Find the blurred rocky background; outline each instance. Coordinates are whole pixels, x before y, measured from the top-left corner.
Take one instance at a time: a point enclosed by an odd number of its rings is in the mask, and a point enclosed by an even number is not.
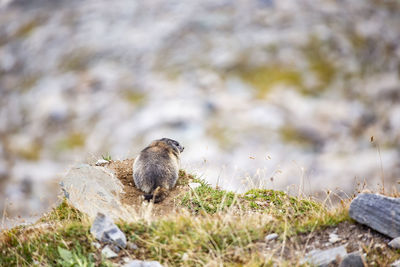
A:
[[[93,162],[105,155],[117,159],[133,157],[153,139],[164,137],[175,138],[186,147],[182,160],[183,167],[224,188],[240,192],[251,187],[262,187],[316,194],[330,190],[342,198],[365,184],[370,188],[399,189],[400,161],[400,2],[396,0],[292,0],[186,1],[163,0],[147,1],[117,0],[113,1],[35,0],[0,0],[0,208],[3,226],[15,220],[33,219],[55,202],[59,193],[58,181],[70,166],[84,162]]]

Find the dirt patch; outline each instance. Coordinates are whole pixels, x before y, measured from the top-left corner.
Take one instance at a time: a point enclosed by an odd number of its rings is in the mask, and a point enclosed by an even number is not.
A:
[[[261,250],[271,252],[276,256],[281,256],[285,259],[295,261],[302,257],[307,253],[315,249],[325,250],[331,248],[345,245],[348,253],[359,251],[366,255],[368,265],[374,265],[385,266],[394,261],[399,255],[396,250],[392,249],[387,245],[390,239],[379,233],[361,224],[349,222],[343,222],[334,227],[330,227],[312,232],[307,234],[302,234],[291,237],[284,241],[279,239],[263,243],[260,242],[258,245]],[[340,240],[333,243],[329,242],[329,238],[330,234],[336,234]],[[332,266],[338,266],[333,264]]]
[[[117,178],[121,181],[124,187],[123,188],[125,193],[121,197],[122,203],[135,207],[141,207],[143,200],[143,192],[136,188],[133,181],[133,170],[132,170],[134,159],[128,159],[120,161],[111,161],[107,164],[103,166],[110,169],[115,173]],[[193,176],[187,174],[185,171],[181,170],[179,173],[179,178],[175,187],[171,189],[168,196],[160,203],[154,204],[152,212],[156,216],[161,216],[165,215],[170,214],[178,209],[180,205],[180,196],[189,191],[190,189],[188,184],[193,178]]]

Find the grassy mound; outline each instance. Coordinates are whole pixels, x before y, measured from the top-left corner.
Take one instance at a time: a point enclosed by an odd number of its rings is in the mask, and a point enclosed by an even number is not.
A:
[[[316,237],[323,236],[334,228],[343,229],[343,237],[353,223],[348,216],[347,205],[343,205],[334,209],[329,209],[323,204],[310,198],[300,198],[289,196],[284,192],[260,189],[253,189],[241,195],[214,188],[203,181],[193,178],[202,185],[182,195],[180,201],[175,202],[182,207],[179,213],[149,221],[144,219],[131,223],[121,221],[117,223],[121,230],[126,234],[128,241],[136,244],[138,249],[128,248],[121,251],[117,258],[107,260],[101,257],[101,248],[96,247],[96,242],[89,232],[90,222],[86,216],[64,202],[33,225],[17,227],[0,233],[0,266],[30,266],[34,265],[47,266],[111,266],[115,264],[123,264],[125,258],[147,260],[156,260],[167,266],[218,266],[265,266],[298,264],[306,251],[306,243]],[[381,254],[382,251],[366,246],[364,251],[367,255],[368,263],[387,264],[400,257],[399,251],[389,250],[389,254]],[[264,241],[265,235],[277,232],[279,239],[269,242]],[[386,240],[379,240],[380,236],[373,236],[375,242],[385,244]],[[354,235],[349,232],[347,242]],[[360,234],[364,231],[357,228]]]

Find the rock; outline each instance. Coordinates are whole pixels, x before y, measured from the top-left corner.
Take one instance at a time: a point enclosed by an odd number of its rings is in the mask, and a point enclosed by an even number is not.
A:
[[[392,263],[390,266],[393,267],[400,267],[400,260],[396,260],[398,261]]]
[[[374,194],[363,193],[357,196],[351,203],[349,213],[351,218],[362,224],[364,224],[381,233],[393,238],[400,236],[400,198],[395,198]]]
[[[124,192],[122,184],[112,171],[104,167],[96,166],[91,166],[83,163],[82,165],[71,168],[67,173],[60,184],[64,193],[68,200],[68,203],[82,212],[87,214],[93,220],[99,212],[106,214],[113,219],[123,219],[126,221],[134,221],[132,208],[123,204],[120,199],[120,195]]]
[[[139,248],[138,247],[135,243],[131,242],[127,242],[127,248],[131,250],[135,250]]]
[[[105,165],[109,163],[109,161],[104,159],[100,159],[94,164],[97,166],[101,166]]]
[[[118,256],[109,246],[107,246],[103,248],[101,252],[102,256],[106,258],[114,258]]]
[[[134,260],[129,262],[126,264],[122,266],[124,267],[164,267],[159,262],[155,261],[146,261]]]
[[[332,244],[337,242],[341,240],[337,234],[332,233],[330,234],[329,235],[329,242],[332,243]]]
[[[102,213],[98,213],[92,225],[90,230],[91,234],[95,236],[96,239],[100,241],[109,243],[114,244],[122,248],[125,248],[127,244],[126,238],[123,232],[114,224],[112,220]]]
[[[278,234],[274,233],[270,234],[265,237],[265,240],[266,242],[274,240],[277,238],[278,238]]]
[[[101,248],[101,244],[97,242],[93,242],[92,244],[96,249],[100,249]]]
[[[199,183],[190,183],[188,184],[191,189],[193,190],[202,185]]]
[[[364,265],[363,256],[358,252],[353,252],[344,257],[339,266],[340,267],[364,267]]]
[[[182,256],[182,260],[185,261],[189,260],[189,255],[186,253],[185,252]]]
[[[400,249],[400,236],[396,238],[395,238],[388,243],[389,246],[395,249]]]
[[[347,255],[346,251],[345,246],[340,246],[338,247],[337,247],[325,250],[321,250],[317,249],[312,251],[308,253],[303,261],[303,263],[307,262],[310,264],[318,266],[326,266],[335,261],[338,257],[342,259]]]

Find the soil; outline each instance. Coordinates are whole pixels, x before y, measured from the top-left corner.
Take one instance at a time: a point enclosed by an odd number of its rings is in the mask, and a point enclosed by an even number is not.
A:
[[[117,178],[121,181],[123,185],[123,189],[125,193],[121,197],[122,203],[139,208],[144,201],[143,196],[143,192],[136,188],[133,181],[133,172],[132,168],[134,159],[127,159],[120,161],[111,161],[107,164],[103,166],[112,170],[115,174]],[[186,193],[190,190],[188,184],[193,178],[192,176],[187,174],[181,170],[179,174],[179,178],[175,187],[170,190],[169,194],[162,202],[154,204],[152,211],[153,216],[161,216],[168,215],[176,211],[179,207],[179,196]]]
[[[346,221],[335,226],[322,229],[306,234],[302,234],[289,238],[285,241],[277,239],[272,241],[258,243],[258,249],[267,252],[272,253],[287,260],[294,260],[302,257],[309,252],[316,249],[323,250],[344,245],[348,253],[355,252],[359,252],[366,254],[368,264],[385,266],[394,260],[396,254],[395,250],[391,248],[387,245],[390,239],[366,226],[353,222]],[[341,239],[334,243],[329,243],[329,235],[334,233]],[[332,264],[329,266],[337,266],[337,264]]]

